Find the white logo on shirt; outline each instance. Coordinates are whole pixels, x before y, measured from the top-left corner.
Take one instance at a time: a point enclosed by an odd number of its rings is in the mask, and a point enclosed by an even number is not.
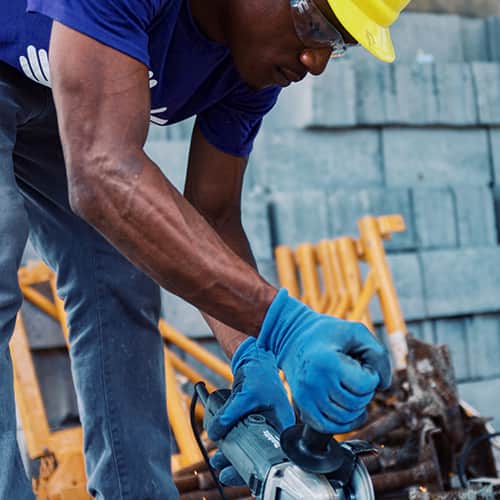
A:
[[[35,46],[29,45],[26,50],[26,56],[20,56],[19,61],[21,68],[27,77],[38,83],[49,87],[51,86],[50,77],[50,70],[47,51],[44,49],[37,50]],[[167,107],[159,107],[161,108],[152,109],[150,113],[150,118],[151,122],[160,125],[164,125],[169,121],[154,115],[166,112]],[[149,79],[149,88],[151,89],[157,86],[158,82],[154,77],[153,71],[149,71],[148,75]]]
[[[50,73],[47,50],[43,49],[38,50],[32,45],[27,46],[27,57],[23,56],[19,56],[19,62],[22,69],[26,76],[38,83],[50,87]]]

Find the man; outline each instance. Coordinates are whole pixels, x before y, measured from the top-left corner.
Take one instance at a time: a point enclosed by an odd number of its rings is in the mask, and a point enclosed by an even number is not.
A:
[[[390,364],[387,352],[362,325],[319,315],[260,278],[240,221],[240,190],[246,162],[263,116],[274,104],[281,88],[310,74],[321,74],[331,55],[338,56],[357,41],[384,61],[395,59],[388,30],[408,0],[210,0],[172,0],[27,0],[11,0],[0,5],[0,232],[3,241],[0,250],[0,499],[5,500],[34,498],[23,472],[15,437],[15,414],[8,343],[21,300],[16,274],[28,234],[41,255],[58,272],[58,291],[64,299],[70,328],[72,368],[82,423],[89,493],[100,499],[172,499],[178,497],[169,472],[170,437],[165,412],[161,339],[155,331],[160,307],[158,284],[189,301],[202,311],[225,352],[231,357],[235,380],[233,397],[209,432],[212,438],[222,438],[239,418],[255,410],[265,412],[279,430],[293,423],[294,416],[278,378],[278,366],[284,370],[302,419],[321,432],[344,432],[360,424],[375,390],[390,384]],[[192,138],[186,189],[182,197],[143,151],[149,123],[171,124],[193,115],[198,115]],[[221,476],[229,482],[235,479],[234,470],[226,467]]]

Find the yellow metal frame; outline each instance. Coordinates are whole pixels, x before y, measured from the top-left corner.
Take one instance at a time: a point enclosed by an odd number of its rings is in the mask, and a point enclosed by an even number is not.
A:
[[[379,217],[370,216],[364,217],[358,221],[359,238],[345,237],[322,241],[314,245],[310,243],[302,243],[293,251],[289,246],[280,246],[275,249],[276,263],[280,285],[288,289],[291,295],[300,299],[318,312],[346,319],[360,321],[374,332],[374,327],[369,310],[369,305],[374,296],[378,297],[396,369],[405,369],[407,352],[406,343],[407,328],[387,260],[383,242],[391,237],[393,233],[406,230],[402,215],[388,215]],[[360,265],[364,260],[368,265],[368,273],[363,281]]]

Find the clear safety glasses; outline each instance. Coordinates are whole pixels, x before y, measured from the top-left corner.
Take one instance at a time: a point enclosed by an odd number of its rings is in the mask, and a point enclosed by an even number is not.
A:
[[[355,43],[346,43],[342,35],[335,26],[333,26],[327,18],[315,4],[313,0],[290,0],[291,11],[295,29],[298,37],[302,42],[306,48],[328,47],[332,50],[331,57],[336,58],[344,56],[347,49],[359,44]]]

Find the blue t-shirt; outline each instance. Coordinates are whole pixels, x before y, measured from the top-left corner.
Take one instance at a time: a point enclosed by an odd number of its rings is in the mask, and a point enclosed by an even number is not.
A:
[[[18,69],[36,82],[50,86],[49,68],[47,55],[52,19],[56,20],[144,63],[149,69],[151,100],[151,122],[161,125],[172,124],[196,115],[201,131],[209,142],[224,152],[238,156],[248,156],[264,115],[273,107],[279,93],[278,86],[256,91],[250,88],[239,77],[227,47],[208,39],[200,32],[192,18],[188,0],[26,0],[1,0],[0,5],[0,59]]]

